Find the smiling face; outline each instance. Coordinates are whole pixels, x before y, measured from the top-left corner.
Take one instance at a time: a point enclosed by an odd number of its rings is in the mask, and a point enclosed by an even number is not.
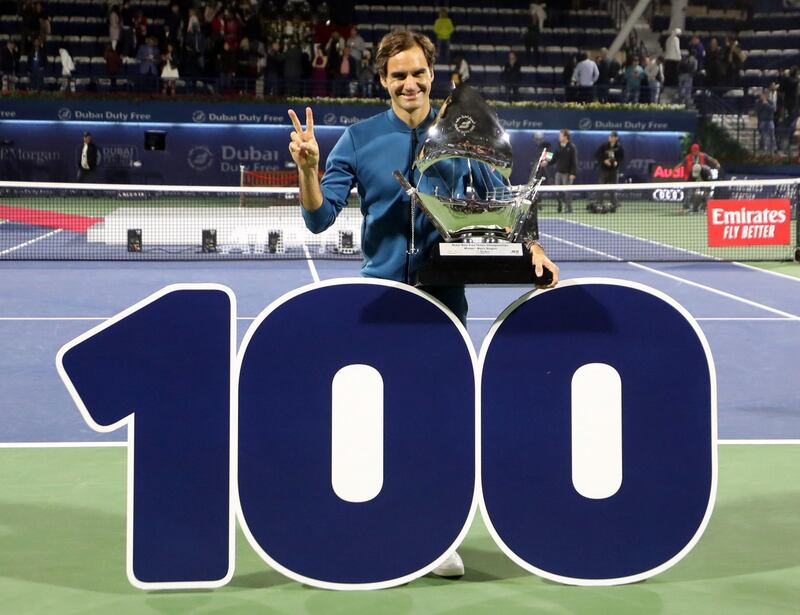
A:
[[[393,111],[403,119],[421,119],[427,115],[430,107],[429,95],[434,74],[428,65],[425,54],[420,46],[414,46],[389,57],[386,67],[386,76],[381,76],[381,83],[387,90],[391,98]]]

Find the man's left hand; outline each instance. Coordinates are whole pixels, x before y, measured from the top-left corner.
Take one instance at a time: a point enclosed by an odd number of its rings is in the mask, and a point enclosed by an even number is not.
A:
[[[559,267],[549,259],[541,246],[535,243],[530,246],[530,252],[535,275],[540,278],[544,273],[545,268],[552,273],[552,281],[546,285],[537,285],[537,288],[552,288],[559,282]]]

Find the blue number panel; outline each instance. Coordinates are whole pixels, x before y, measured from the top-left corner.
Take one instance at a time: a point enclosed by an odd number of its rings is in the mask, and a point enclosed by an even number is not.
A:
[[[88,423],[99,431],[111,431],[127,423],[129,430],[129,496],[128,574],[133,585],[145,588],[210,587],[224,585],[233,573],[233,512],[230,494],[230,409],[231,371],[235,340],[234,297],[230,289],[213,285],[178,285],[166,288],[64,346],[56,360],[63,379]]]
[[[323,588],[381,588],[404,583],[425,573],[466,534],[474,510],[475,474],[474,357],[466,333],[453,317],[420,293],[398,284],[357,279],[315,285],[281,298],[253,323],[240,350],[238,429],[238,483],[240,520],[252,545],[268,563],[295,579]],[[357,406],[365,397],[363,443],[351,432],[353,455],[347,456],[347,446],[334,446],[334,438],[343,438],[340,417],[334,434],[334,415],[347,416],[349,402]],[[356,459],[362,454],[367,467],[347,466],[347,459]],[[363,374],[363,392],[352,378],[336,376]],[[382,443],[373,441],[382,430]],[[361,475],[366,488],[358,489]]]
[[[656,574],[680,560],[699,539],[711,513],[716,487],[716,433],[715,378],[709,348],[699,328],[684,309],[666,296],[633,283],[608,280],[589,280],[567,283],[510,307],[493,327],[481,353],[482,377],[480,398],[482,503],[492,534],[508,555],[528,570],[558,581],[580,584],[611,584],[635,581]]]

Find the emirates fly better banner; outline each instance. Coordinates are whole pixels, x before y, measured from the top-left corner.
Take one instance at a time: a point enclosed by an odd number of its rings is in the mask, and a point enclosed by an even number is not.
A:
[[[708,221],[708,246],[713,247],[722,247],[768,245],[786,245],[790,244],[791,228],[790,201],[786,199],[753,199],[751,200],[709,200],[707,209]]]

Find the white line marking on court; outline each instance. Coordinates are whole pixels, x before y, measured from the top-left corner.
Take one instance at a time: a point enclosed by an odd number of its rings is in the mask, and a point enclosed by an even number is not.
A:
[[[800,445],[800,439],[719,439],[717,444],[724,445]]]
[[[7,249],[0,252],[0,256],[4,255],[22,248],[47,238],[62,231],[64,229],[56,229],[45,234],[23,243],[13,247]]]
[[[687,284],[742,303],[768,311],[793,320],[800,320],[800,316],[795,315],[730,293],[693,281],[677,276],[634,262],[628,262],[629,265]]]
[[[677,276],[631,261],[625,261],[631,266],[693,286],[760,309],[771,312],[792,320],[800,320],[800,316],[795,315],[721,290]],[[546,234],[542,234],[544,236],[605,257],[622,263],[623,259],[608,253],[597,250],[557,237]]]
[[[764,273],[784,279],[790,280],[794,282],[800,282],[800,277],[792,276],[792,275],[766,269],[754,266],[746,263],[738,262],[733,261],[731,264],[741,267],[760,272]],[[800,269],[800,264],[797,264],[798,269]]]
[[[728,321],[743,322],[754,321],[759,322],[763,321],[770,322],[798,322],[798,320],[794,318],[782,317],[696,317],[695,320],[700,321]]]
[[[99,441],[97,442],[28,442],[0,443],[0,449],[5,448],[105,448],[126,447],[128,442],[106,441]]]
[[[108,317],[0,317],[0,321],[74,321],[102,321],[107,320]]]
[[[303,248],[306,259],[312,278],[315,283],[319,283],[320,279],[312,258],[309,252],[308,248],[304,243]]]

